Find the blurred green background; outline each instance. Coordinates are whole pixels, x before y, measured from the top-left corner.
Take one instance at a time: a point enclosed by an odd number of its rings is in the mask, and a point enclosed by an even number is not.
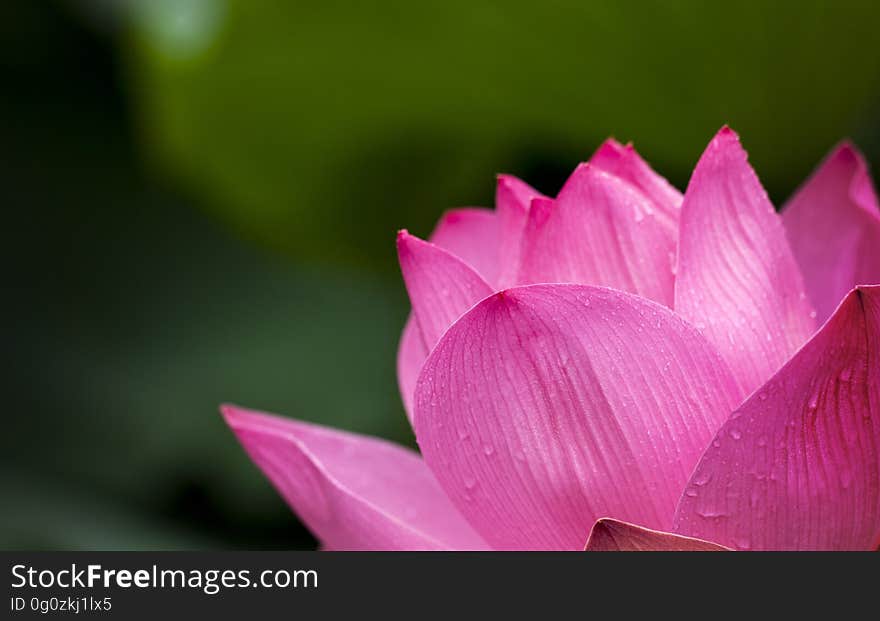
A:
[[[300,2],[292,0],[6,0],[0,7],[0,197],[5,215],[2,249],[8,274],[2,313],[4,341],[0,548],[302,548],[314,543],[252,465],[219,419],[217,404],[226,401],[413,443],[397,394],[393,355],[408,307],[393,252],[394,232],[402,226],[426,236],[443,208],[491,204],[495,172],[513,172],[549,193],[609,134],[630,141],[681,189],[708,138],[725,122],[738,130],[772,198],[779,204],[838,139],[850,135],[874,162],[880,161],[880,50],[876,43],[880,4],[871,2],[548,1],[544,2]]]

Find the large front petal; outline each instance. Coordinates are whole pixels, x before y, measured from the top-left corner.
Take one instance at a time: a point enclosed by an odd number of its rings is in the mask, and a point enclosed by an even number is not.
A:
[[[673,264],[675,256],[675,228],[643,194],[621,179],[609,174],[590,164],[582,164],[572,175],[554,201],[539,199],[533,201],[524,233],[519,283],[566,282],[607,286],[641,295],[671,307],[673,299]]]
[[[707,450],[681,498],[676,517],[675,531],[742,549],[779,550],[874,549],[880,544],[880,287],[863,287],[850,293],[822,329],[780,371],[734,412]]]
[[[593,552],[659,552],[682,551],[724,551],[729,549],[707,541],[650,529],[610,518],[604,518],[597,521],[593,527],[584,551]]]
[[[788,202],[782,213],[787,235],[795,256],[804,275],[806,289],[817,311],[819,321],[824,322],[848,291],[859,284],[880,284],[880,212],[864,159],[850,144],[842,144],[823,162],[819,168]]]
[[[751,392],[781,367],[815,330],[815,315],[807,299],[801,275],[787,242],[782,223],[751,167],[735,133],[725,126],[713,139],[700,159],[686,191],[681,211],[679,242],[679,259],[675,288],[675,310],[701,330],[727,361],[746,392]]]
[[[485,549],[485,544],[454,508],[422,460],[415,453],[385,441],[225,405],[222,410],[227,422],[251,458],[260,468],[291,507],[328,550],[347,550]]]
[[[613,515],[654,528],[669,529],[680,492],[707,443],[740,398],[731,374],[717,353],[697,331],[666,308],[642,298],[611,289],[563,284],[518,287],[498,293],[480,302],[449,329],[428,358],[417,385],[415,430],[424,458],[458,508],[493,547],[509,549],[582,549],[585,535],[598,517]]]

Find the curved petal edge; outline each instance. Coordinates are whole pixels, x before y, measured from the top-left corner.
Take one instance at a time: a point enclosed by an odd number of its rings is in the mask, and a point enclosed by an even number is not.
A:
[[[397,550],[486,549],[486,545],[455,509],[419,456],[411,451],[382,440],[248,410],[225,404],[221,409],[224,418],[248,454],[291,507],[321,542],[323,548],[335,550]]]

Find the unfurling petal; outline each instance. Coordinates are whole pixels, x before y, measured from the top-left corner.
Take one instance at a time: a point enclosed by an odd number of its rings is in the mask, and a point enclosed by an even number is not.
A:
[[[675,531],[741,549],[770,550],[818,550],[875,549],[880,543],[880,287],[862,287],[850,293],[821,330],[773,377],[732,414],[705,453],[688,484],[677,508]]]
[[[645,528],[640,526],[608,518],[604,518],[597,521],[593,527],[584,551],[603,552],[643,552],[698,551],[725,551],[730,549],[707,541]]]
[[[485,549],[485,544],[453,507],[422,460],[415,453],[385,441],[224,405],[222,410],[227,422],[251,458],[260,468],[291,507],[328,550],[349,550]]]
[[[447,211],[441,218],[429,239],[430,242],[452,253],[469,265],[488,283],[495,283],[498,279],[500,234],[498,217],[493,211],[481,208],[458,208]]]
[[[803,273],[807,292],[816,308],[818,321],[823,323],[853,286],[865,284],[880,284],[880,209],[862,156],[849,144],[842,144],[824,161],[818,169],[787,203],[782,213],[787,235],[793,251]]]
[[[522,238],[528,216],[531,201],[536,198],[547,198],[522,180],[510,175],[502,175],[497,176],[496,196],[495,200],[497,217],[499,221],[500,231],[500,243],[499,250],[500,270],[499,287],[506,287],[518,284],[517,280],[521,259],[520,255]]]
[[[673,265],[675,246],[675,228],[664,218],[658,216],[658,210],[652,202],[628,183],[589,164],[582,164],[571,176],[554,201],[543,199],[533,200],[523,238],[519,283],[563,282],[601,285],[639,294],[668,306],[673,305]]]
[[[398,234],[397,247],[402,273],[425,348],[430,351],[444,331],[462,314],[478,301],[492,293],[492,289],[476,271],[458,257],[439,247],[402,231]]]
[[[415,430],[424,458],[458,508],[493,547],[508,549],[582,549],[585,535],[598,517],[611,515],[659,529],[670,528],[676,502],[703,449],[740,398],[732,376],[718,354],[697,331],[666,308],[638,296],[599,287],[560,284],[518,287],[497,293],[479,303],[447,331],[426,362],[416,389]]]
[[[657,208],[660,215],[667,218],[677,228],[683,195],[664,178],[658,174],[644,161],[631,144],[622,145],[613,139],[607,139],[590,159],[590,164],[629,183],[643,193]]]
[[[746,393],[753,391],[783,365],[794,352],[810,337],[815,328],[814,315],[806,296],[801,275],[787,242],[782,223],[751,167],[735,133],[725,126],[713,139],[702,156],[692,176],[682,204],[679,237],[679,262],[675,286],[675,311],[700,329],[726,360]]]

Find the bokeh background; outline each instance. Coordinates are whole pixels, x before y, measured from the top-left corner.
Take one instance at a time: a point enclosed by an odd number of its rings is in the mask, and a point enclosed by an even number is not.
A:
[[[444,208],[491,204],[496,172],[513,172],[549,193],[609,134],[630,141],[681,189],[708,138],[725,122],[737,129],[775,203],[780,204],[838,138],[853,137],[873,162],[880,162],[880,3],[866,1],[836,2],[571,1],[313,2],[294,0],[5,0],[0,6],[0,196],[4,260],[2,410],[0,438],[0,548],[91,549],[309,548],[315,543],[247,459],[217,414],[217,403],[228,401],[414,444],[397,393],[393,356],[408,307],[395,262],[393,235],[401,226],[425,236]]]

